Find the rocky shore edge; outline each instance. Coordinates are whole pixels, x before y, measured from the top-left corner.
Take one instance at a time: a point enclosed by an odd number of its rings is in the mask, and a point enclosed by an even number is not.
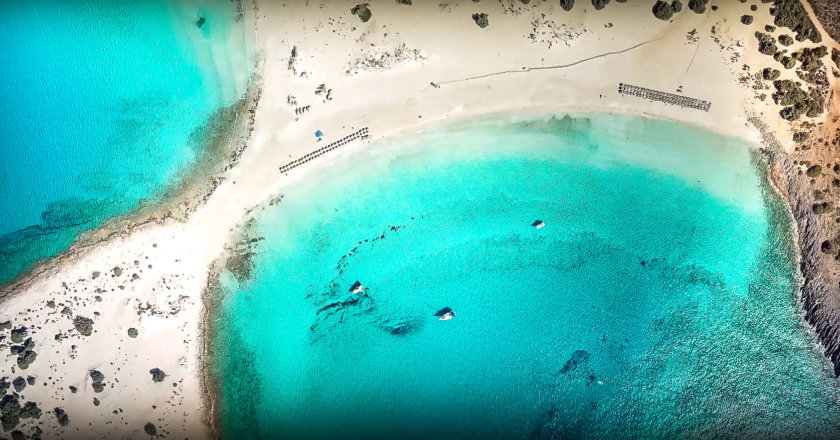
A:
[[[840,297],[836,292],[840,282],[833,274],[824,257],[821,247],[823,233],[817,217],[812,208],[816,200],[807,181],[801,174],[792,157],[786,152],[770,130],[760,119],[753,117],[748,120],[760,132],[763,145],[761,151],[766,156],[769,163],[769,179],[772,187],[786,203],[793,220],[795,246],[798,254],[797,260],[799,276],[798,299],[803,311],[805,321],[815,333],[821,349],[833,366],[834,376],[840,376]]]

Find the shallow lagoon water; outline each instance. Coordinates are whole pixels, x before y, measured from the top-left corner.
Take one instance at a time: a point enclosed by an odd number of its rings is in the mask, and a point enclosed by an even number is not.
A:
[[[236,20],[236,3],[226,0],[176,1],[154,0],[101,0],[67,1],[48,0],[36,2],[1,2],[0,7],[0,60],[0,134],[0,284],[13,278],[41,259],[51,257],[68,248],[83,231],[101,226],[109,218],[136,210],[141,203],[152,203],[185,174],[193,171],[192,166],[202,153],[203,142],[196,134],[217,110],[236,101],[244,91],[249,73],[249,45],[244,22]],[[199,16],[206,18],[201,28],[195,24]]]
[[[285,190],[283,202],[259,212],[246,234],[264,239],[254,244],[252,274],[221,273],[221,302],[215,314],[212,367],[221,393],[220,418],[225,438],[426,438],[439,436],[461,438],[732,438],[836,438],[840,433],[840,395],[829,366],[800,317],[790,236],[782,203],[771,196],[746,144],[667,121],[592,113],[571,119],[499,116],[439,126],[365,147],[311,173]],[[433,314],[445,306],[456,310],[456,318],[441,322]],[[357,279],[367,287],[364,294],[353,295],[348,288]],[[547,224],[539,230],[530,225],[538,218]]]

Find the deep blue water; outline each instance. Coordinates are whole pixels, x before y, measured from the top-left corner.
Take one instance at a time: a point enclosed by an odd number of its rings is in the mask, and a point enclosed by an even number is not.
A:
[[[102,225],[106,219],[135,210],[142,201],[153,201],[183,176],[201,153],[201,140],[192,136],[218,108],[234,103],[244,91],[249,70],[247,35],[244,22],[235,20],[235,3],[228,0],[173,1],[157,0],[127,1],[44,1],[0,3],[0,118],[0,283],[8,281],[37,261],[66,249],[83,231]],[[196,26],[197,17],[206,17],[203,26]]]
[[[248,236],[264,238],[255,245],[251,278],[221,273],[222,302],[215,319],[213,368],[221,391],[220,421],[228,438],[839,438],[840,424],[837,383],[799,315],[788,223],[782,205],[767,192],[760,169],[743,143],[675,123],[595,113],[570,120],[491,118],[438,127],[368,146],[286,188],[283,201],[258,213]],[[456,311],[455,319],[440,322],[433,314],[446,306]],[[368,289],[354,296],[348,288],[357,279]],[[530,226],[538,218],[547,224],[542,230]]]

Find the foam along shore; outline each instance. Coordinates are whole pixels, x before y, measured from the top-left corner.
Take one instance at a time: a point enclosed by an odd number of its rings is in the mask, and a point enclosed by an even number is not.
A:
[[[760,134],[747,120],[757,115],[766,123],[768,132],[786,144],[792,133],[772,103],[755,99],[755,91],[741,81],[746,63],[754,73],[767,62],[756,50],[755,32],[760,25],[742,25],[739,19],[749,6],[733,1],[700,15],[686,10],[667,22],[654,18],[648,4],[614,3],[597,12],[583,0],[569,12],[546,2],[451,2],[444,6],[419,1],[409,6],[391,1],[373,2],[366,23],[349,11],[356,3],[332,2],[308,5],[257,2],[256,40],[261,60],[261,94],[250,138],[235,167],[214,183],[215,191],[190,217],[163,224],[149,224],[89,248],[15,287],[0,308],[0,322],[9,321],[12,328],[26,327],[38,358],[24,371],[17,366],[17,356],[5,355],[0,377],[34,376],[35,384],[23,390],[20,404],[32,400],[44,411],[39,420],[23,419],[17,429],[62,432],[65,438],[147,437],[146,423],[152,423],[157,432],[189,438],[210,436],[212,396],[205,396],[200,355],[205,351],[201,320],[209,268],[233,239],[231,235],[254,208],[277,199],[288,182],[306,177],[308,170],[336,163],[352,166],[352,148],[310,161],[285,177],[279,168],[322,147],[311,133],[322,130],[325,143],[368,126],[373,139],[421,131],[423,124],[491,113],[557,113],[595,111],[637,114],[695,125],[760,145]],[[695,97],[712,103],[708,112],[618,94],[619,82]],[[74,325],[76,315],[92,320],[92,335],[84,337]],[[479,9],[488,15],[488,27],[478,27],[470,17]],[[95,392],[90,370],[103,373],[104,390]],[[53,408],[63,408],[70,422],[63,427]],[[167,375],[160,383],[153,380],[155,367]],[[127,335],[130,327],[138,330],[137,339]],[[8,331],[0,345],[10,346]],[[770,5],[758,4],[765,15]]]

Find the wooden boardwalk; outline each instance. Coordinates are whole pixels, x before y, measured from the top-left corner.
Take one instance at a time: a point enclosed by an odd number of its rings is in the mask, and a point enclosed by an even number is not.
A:
[[[620,83],[618,90],[620,94],[624,94],[680,106],[704,111],[708,112],[711,105],[711,102],[676,94],[646,88],[622,83]]]
[[[330,152],[344,146],[353,141],[358,140],[364,140],[369,138],[369,131],[367,127],[365,127],[353,133],[316,150],[305,155],[300,158],[286,164],[280,167],[280,171],[284,173],[313,160]]]

